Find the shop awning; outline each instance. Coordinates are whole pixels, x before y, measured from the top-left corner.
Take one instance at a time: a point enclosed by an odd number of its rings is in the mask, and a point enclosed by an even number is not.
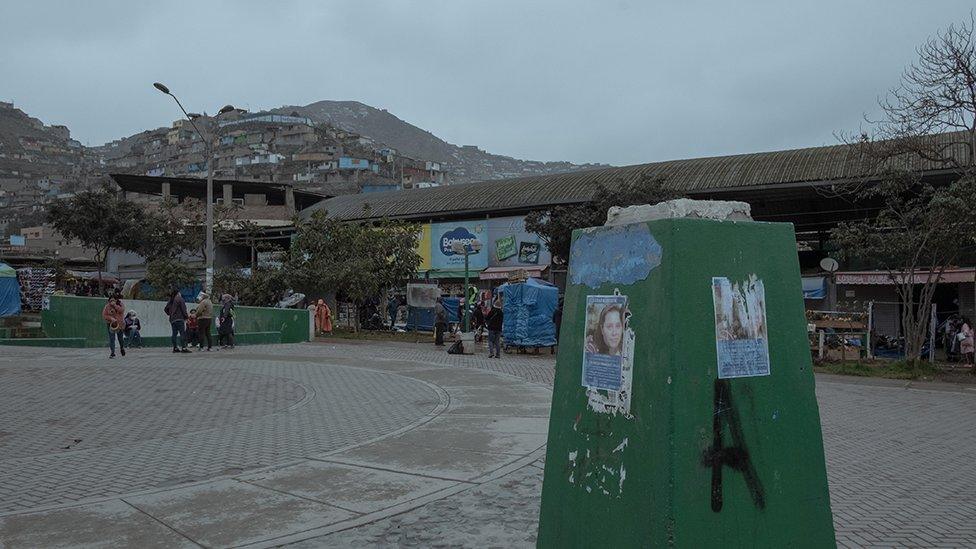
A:
[[[481,272],[479,278],[483,280],[487,280],[508,279],[510,275],[520,270],[525,270],[529,277],[540,278],[549,265],[533,265],[529,266],[517,266],[513,267],[509,266],[490,267]]]
[[[68,270],[66,274],[74,279],[95,281],[99,280],[99,276],[97,272],[88,272]],[[118,278],[112,275],[103,272],[101,275],[101,281],[114,284],[119,282]]]
[[[826,278],[821,276],[815,277],[802,277],[802,289],[804,299],[822,299],[826,297]]]
[[[890,274],[885,271],[852,271],[848,272],[837,272],[834,279],[838,285],[889,285],[900,284],[907,280],[908,274]],[[944,271],[939,279],[939,283],[972,283],[976,274],[976,268],[955,268]],[[929,276],[929,270],[916,272],[913,277],[913,284],[924,284]]]
[[[416,274],[417,278],[443,279],[454,278],[463,279],[465,276],[465,270],[446,270],[432,269],[426,272],[421,271]],[[477,279],[481,271],[476,269],[472,269],[468,271],[468,276],[473,279]]]

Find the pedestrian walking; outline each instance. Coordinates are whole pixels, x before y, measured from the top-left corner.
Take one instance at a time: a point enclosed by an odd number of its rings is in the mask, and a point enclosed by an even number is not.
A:
[[[221,300],[221,306],[220,315],[219,338],[223,348],[233,349],[235,345],[234,338],[234,302],[233,297],[229,294],[223,294]]]
[[[963,356],[966,363],[971,366],[974,366],[973,373],[976,374],[976,365],[974,365],[974,351],[976,351],[976,341],[974,341],[974,333],[969,319],[964,317],[962,321],[962,326],[960,332],[962,336],[960,343],[960,352]]]
[[[213,304],[208,294],[204,292],[199,295],[197,309],[198,328],[200,336],[200,346],[202,350],[203,341],[206,340],[207,345],[206,350],[211,352],[212,348],[212,333],[213,311]]]
[[[472,330],[475,334],[475,341],[478,342],[482,341],[482,333],[486,326],[486,316],[483,310],[483,305],[480,301],[473,309],[471,316],[471,326]]]
[[[559,298],[557,305],[552,317],[555,329],[555,334],[556,346],[550,347],[550,354],[554,354],[559,343],[560,334],[563,312],[563,299]]]
[[[448,329],[447,316],[447,311],[443,304],[443,298],[438,297],[434,309],[435,321],[434,325],[435,335],[435,346],[444,346],[444,332]]]
[[[500,342],[503,323],[503,311],[501,305],[500,299],[496,299],[492,304],[492,306],[488,314],[485,318],[485,322],[488,330],[488,336],[489,358],[500,358],[501,346]]]
[[[188,318],[188,314],[185,302],[178,289],[173,289],[164,311],[170,322],[172,331],[171,340],[173,347],[173,353],[188,353],[192,352],[187,348],[187,343],[186,322]]]
[[[316,329],[321,334],[332,334],[333,329],[332,324],[332,313],[330,308],[324,299],[318,299],[316,306],[315,313]]]
[[[124,331],[127,344],[129,348],[142,346],[141,341],[141,322],[134,310],[130,310],[126,315],[124,319]]]
[[[387,310],[389,318],[389,322],[391,331],[395,330],[395,327],[397,319],[397,314],[399,307],[399,302],[398,298],[394,295],[390,295],[387,304]]]
[[[123,335],[124,327],[124,315],[125,311],[119,295],[114,293],[108,300],[102,311],[102,318],[106,323],[110,353],[110,358],[115,358],[115,344],[117,339],[121,356],[125,356],[125,348]]]

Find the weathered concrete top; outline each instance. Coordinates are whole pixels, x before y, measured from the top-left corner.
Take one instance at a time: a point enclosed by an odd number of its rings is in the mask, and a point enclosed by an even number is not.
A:
[[[623,207],[611,207],[608,212],[606,226],[616,226],[662,219],[683,218],[742,221],[751,221],[751,208],[747,202],[677,199],[652,205],[648,204]]]

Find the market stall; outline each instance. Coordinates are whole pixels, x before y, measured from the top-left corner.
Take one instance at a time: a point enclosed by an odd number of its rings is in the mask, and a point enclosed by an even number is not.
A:
[[[498,288],[503,298],[503,308],[504,316],[502,334],[506,347],[511,346],[522,348],[555,346],[556,342],[556,328],[553,318],[554,313],[558,305],[559,292],[556,286],[536,278],[528,278],[525,282],[504,284]]]
[[[0,318],[19,315],[21,312],[21,288],[18,280],[16,271],[11,267],[4,263],[0,263]]]

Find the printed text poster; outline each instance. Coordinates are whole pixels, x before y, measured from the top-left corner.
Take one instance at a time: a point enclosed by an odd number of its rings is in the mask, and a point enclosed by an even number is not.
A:
[[[587,296],[586,307],[582,375],[582,385],[586,387],[591,408],[599,412],[613,413],[617,411],[629,414],[631,385],[633,365],[634,333],[629,326],[630,313],[627,296],[621,295]]]
[[[732,283],[728,278],[716,277],[712,279],[712,284],[718,369],[718,377],[722,379],[731,378],[769,375],[770,369],[768,347],[764,289],[763,282],[752,274],[747,281]]]

